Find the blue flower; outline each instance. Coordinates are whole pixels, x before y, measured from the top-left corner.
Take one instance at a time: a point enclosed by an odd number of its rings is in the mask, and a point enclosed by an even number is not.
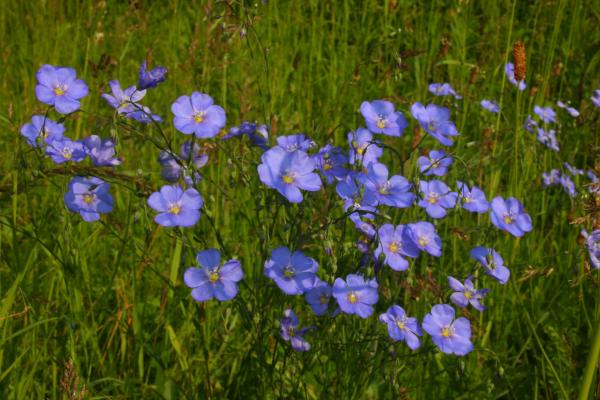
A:
[[[449,120],[450,116],[450,110],[447,108],[439,106],[435,104],[430,104],[425,107],[421,103],[417,102],[411,106],[411,112],[413,116],[424,130],[445,146],[450,146],[454,144],[452,136],[458,136],[459,134],[453,122]]]
[[[307,137],[303,134],[297,134],[295,135],[281,136],[277,137],[277,142],[278,146],[288,152],[292,152],[300,150],[307,152],[312,148],[316,146],[315,142],[311,139]]]
[[[434,175],[439,176],[443,176],[446,174],[449,167],[453,163],[453,158],[444,151],[433,150],[429,152],[428,156],[420,156],[418,159],[421,174],[422,173],[426,176]]]
[[[377,161],[384,151],[377,145],[375,140],[374,142],[372,133],[368,130],[363,128],[360,128],[353,132],[348,133],[348,141],[350,146],[349,159],[350,164],[357,164],[366,167],[371,163]]]
[[[470,322],[465,317],[461,317],[454,319],[455,313],[454,309],[450,306],[446,304],[438,304],[433,307],[430,313],[425,316],[422,324],[423,328],[432,338],[437,347],[444,353],[461,356],[465,355],[473,350],[473,346],[470,340],[471,333]]]
[[[448,279],[448,283],[451,289],[455,291],[451,296],[451,301],[459,307],[463,308],[470,304],[479,311],[484,311],[485,307],[481,302],[490,290],[488,289],[475,289],[470,275],[465,281],[464,284],[453,277],[449,275]]]
[[[136,109],[141,107],[138,103],[136,108],[132,103],[137,103],[145,96],[146,92],[145,90],[139,90],[134,86],[129,87],[123,91],[118,80],[112,80],[108,82],[112,92],[112,95],[105,93],[100,96],[105,99],[111,107],[115,108],[119,114],[128,114],[135,111]]]
[[[499,105],[493,100],[489,100],[485,99],[481,100],[480,104],[484,109],[493,113],[499,113],[500,111]]]
[[[312,288],[305,292],[305,298],[307,302],[311,308],[317,316],[323,316],[327,311],[329,304],[330,299],[332,295],[332,289],[330,285],[325,282],[318,279]]]
[[[556,122],[556,114],[554,110],[550,106],[546,107],[541,107],[535,104],[534,109],[534,113],[538,115],[546,124],[548,124],[552,122]]]
[[[377,291],[378,285],[375,279],[369,280],[365,280],[362,275],[350,274],[344,280],[338,277],[335,281],[333,287],[333,295],[336,299],[342,311],[347,314],[355,314],[363,318],[369,317],[373,312],[373,305],[377,303],[378,299],[378,293]]]
[[[215,298],[219,301],[227,301],[232,299],[237,295],[238,291],[237,282],[243,279],[244,275],[239,260],[232,259],[220,265],[221,256],[218,250],[212,248],[201,251],[197,254],[196,259],[201,268],[189,267],[185,272],[184,277],[184,281],[187,286],[192,289],[191,295],[196,301],[201,302]]]
[[[584,229],[581,233],[585,240],[585,245],[588,251],[590,259],[591,266],[596,269],[600,269],[600,230],[595,230],[590,234]]]
[[[159,83],[163,82],[166,78],[167,69],[162,66],[158,66],[147,72],[147,64],[145,60],[140,64],[138,87],[142,90],[150,88],[155,88]]]
[[[573,166],[567,162],[564,162],[563,165],[573,176],[582,175],[584,174],[584,171]]]
[[[297,295],[302,294],[313,288],[317,280],[316,275],[318,268],[317,262],[313,259],[305,255],[300,251],[291,252],[288,248],[282,246],[272,251],[270,259],[265,262],[265,275],[274,281],[285,294],[292,295]]]
[[[590,98],[595,106],[598,107],[600,107],[600,89],[598,89],[594,91],[592,97]]]
[[[400,137],[408,124],[406,119],[402,113],[394,110],[394,105],[390,102],[383,100],[375,100],[371,102],[364,101],[360,106],[360,110],[366,122],[367,128],[374,133],[381,133],[386,135]]]
[[[556,102],[557,106],[564,109],[568,112],[571,117],[576,118],[580,115],[579,111],[576,109],[566,104],[559,100],[559,101]]]
[[[66,137],[60,137],[62,138],[53,140],[47,144],[46,150],[46,154],[50,156],[54,162],[58,164],[69,161],[78,162],[84,159],[87,155],[83,144],[77,141],[73,141]]]
[[[492,224],[501,229],[510,233],[515,237],[519,237],[523,236],[525,232],[530,232],[532,229],[532,224],[530,216],[525,211],[522,204],[512,196],[505,201],[500,195],[492,200],[491,205],[491,211],[490,215]]]
[[[466,184],[460,181],[457,181],[457,186],[459,190],[459,197],[461,200],[462,207],[466,210],[471,212],[482,213],[487,212],[489,208],[489,202],[487,201],[485,193],[479,188],[474,186],[470,189]]]
[[[222,107],[213,104],[213,100],[209,95],[197,92],[193,92],[191,96],[180,96],[172,105],[171,110],[175,116],[173,122],[177,130],[185,134],[190,134],[194,133],[197,138],[211,138],[217,135],[221,129],[225,126],[226,120],[225,112]]]
[[[429,92],[430,92],[436,96],[446,96],[451,95],[459,100],[462,99],[462,96],[458,95],[449,83],[431,83],[428,87]]]
[[[407,225],[402,225],[394,226],[391,224],[384,224],[378,229],[379,244],[374,254],[377,259],[382,252],[385,256],[384,263],[396,271],[403,271],[409,268],[409,263],[404,257],[417,258],[420,250],[406,234]]]
[[[280,335],[283,340],[291,343],[292,348],[296,351],[303,352],[310,350],[310,344],[303,338],[304,334],[313,328],[309,327],[301,329],[297,329],[299,324],[299,320],[296,314],[290,309],[285,309],[283,318],[280,321]]]
[[[113,199],[109,192],[110,185],[98,178],[94,177],[87,178],[78,176],[71,180],[68,186],[68,191],[64,196],[64,200],[69,210],[79,213],[85,222],[91,222],[99,220],[101,213],[107,213],[113,210]]]
[[[435,229],[434,225],[428,222],[409,223],[403,233],[403,238],[408,241],[410,240],[417,248],[428,253],[433,256],[438,257],[442,255],[442,242]]]
[[[457,192],[451,192],[449,187],[441,181],[437,180],[433,180],[431,181],[420,181],[420,190],[423,196],[423,198],[417,203],[420,207],[424,208],[428,215],[433,218],[441,218],[445,217],[447,213],[446,209],[454,208],[457,198]]]
[[[545,172],[542,174],[543,182],[543,187],[547,187],[559,184],[561,175],[559,170],[555,169],[553,169],[549,172]]]
[[[62,114],[68,114],[80,109],[80,99],[84,97],[88,94],[88,88],[83,80],[77,79],[75,70],[67,67],[56,67],[46,64],[39,69],[36,75],[38,83],[35,89],[38,100],[44,103],[55,107],[56,111]]]
[[[379,203],[389,206],[401,208],[406,208],[411,206],[416,198],[415,194],[410,192],[411,186],[407,179],[399,175],[395,175],[388,179],[389,172],[385,165],[377,162],[374,162],[368,165],[367,173],[359,175],[359,178],[364,185],[367,191],[372,192]]]
[[[229,129],[229,133],[222,137],[222,140],[226,140],[234,137],[238,137],[244,135],[248,136],[252,144],[264,150],[268,149],[267,143],[268,141],[268,130],[266,125],[258,125],[254,121],[253,123],[245,121],[239,126],[235,126]]]
[[[279,146],[275,146],[261,155],[262,162],[258,167],[259,179],[267,186],[275,189],[293,203],[300,203],[304,199],[300,189],[310,191],[318,191],[321,187],[321,180],[318,174],[314,173],[315,163],[306,153],[300,150],[292,152],[288,152]]]
[[[415,350],[420,347],[420,342],[417,336],[422,336],[423,334],[416,318],[408,317],[404,309],[397,305],[393,305],[388,309],[386,313],[380,314],[379,318],[380,322],[387,324],[388,333],[390,337],[396,341],[405,341],[411,350]]]
[[[161,188],[159,192],[154,192],[148,199],[148,205],[159,213],[154,219],[157,224],[164,226],[178,226],[187,227],[195,225],[200,217],[200,209],[203,205],[203,201],[201,196],[196,189],[191,188],[184,191],[182,188],[176,185],[166,185]]]
[[[505,266],[504,266],[502,257],[493,249],[479,246],[471,250],[470,254],[472,258],[480,263],[483,267],[487,275],[498,281],[501,284],[506,284],[510,276],[510,270]]]
[[[87,154],[91,159],[95,166],[115,166],[121,164],[121,160],[117,157],[115,157],[115,145],[112,139],[108,139],[102,140],[98,135],[92,135],[82,140]]]
[[[524,80],[517,82],[514,75],[514,64],[510,62],[505,65],[505,72],[506,76],[510,83],[518,87],[519,90],[522,91],[526,88],[526,84]]]
[[[133,119],[141,123],[146,125],[152,123],[159,122],[163,121],[161,117],[157,115],[152,113],[152,112],[147,106],[139,107],[131,106],[135,108],[135,111],[131,111],[126,114],[125,113],[126,117]]]
[[[61,124],[53,121],[42,115],[34,115],[30,123],[24,124],[21,129],[21,133],[26,139],[29,145],[35,147],[39,147],[40,143],[37,142],[40,141],[46,144],[55,140],[59,140],[63,138],[65,127]]]
[[[577,192],[575,188],[575,185],[571,178],[566,174],[562,174],[560,178],[559,177],[559,182],[560,184],[570,197],[574,198],[577,196]]]
[[[537,130],[538,131],[537,140],[541,143],[552,150],[558,152],[559,150],[559,146],[556,138],[556,134],[555,130],[547,130],[547,131],[540,127],[538,127]]]
[[[345,179],[349,172],[346,167],[348,163],[348,158],[339,147],[332,146],[330,143],[320,149],[318,153],[312,156],[317,168],[321,171],[327,182],[330,184],[335,180],[341,180]]]

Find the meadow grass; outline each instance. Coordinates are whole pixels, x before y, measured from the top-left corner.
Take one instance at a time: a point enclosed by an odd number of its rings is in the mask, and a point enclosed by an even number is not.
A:
[[[86,388],[85,398],[366,398],[487,398],[540,399],[573,398],[578,394],[594,328],[598,320],[599,276],[587,269],[585,250],[576,240],[583,225],[570,223],[585,214],[581,198],[572,200],[559,189],[542,189],[541,172],[561,167],[563,161],[591,169],[598,160],[599,117],[588,97],[600,84],[600,3],[579,0],[531,1],[270,1],[266,2],[172,1],[1,1],[0,10],[0,325],[0,399],[70,398],[63,388],[67,370]],[[250,119],[269,124],[273,136],[303,131],[321,145],[329,140],[346,148],[346,133],[365,124],[357,110],[363,100],[387,98],[406,114],[414,101],[445,103],[461,134],[451,152],[458,157],[448,178],[475,181],[489,195],[517,196],[533,219],[534,230],[518,240],[491,227],[487,217],[452,213],[440,230],[445,249],[442,258],[422,257],[404,274],[385,269],[378,278],[382,289],[377,314],[396,301],[421,320],[433,304],[447,302],[446,275],[466,276],[474,265],[467,254],[474,245],[490,245],[503,255],[513,274],[507,286],[491,284],[484,313],[466,311],[473,326],[474,351],[465,358],[442,355],[428,338],[416,353],[390,340],[375,316],[365,320],[343,314],[333,319],[316,319],[301,298],[284,296],[262,273],[270,250],[283,244],[300,248],[318,261],[326,277],[343,276],[356,269],[360,255],[353,246],[358,237],[350,223],[328,223],[344,214],[338,199],[324,192],[312,195],[300,206],[292,206],[257,180],[256,167],[260,153],[237,142],[209,141],[213,146],[200,188],[206,204],[200,221],[192,230],[159,228],[145,202],[148,195],[162,185],[157,149],[142,137],[112,121],[110,109],[99,96],[111,78],[134,85],[140,60],[169,67],[168,80],[146,96],[145,103],[167,120],[162,124],[169,139],[178,145],[184,138],[170,125],[170,104],[179,96],[197,90],[210,94],[227,112],[228,126]],[[22,124],[46,108],[35,99],[35,72],[44,63],[73,66],[91,88],[80,113],[66,121],[69,136],[77,139],[92,133],[117,136],[124,165],[100,176],[111,183],[115,209],[96,223],[85,223],[62,204],[70,177],[90,170],[83,166],[56,166],[33,151],[18,133]],[[181,278],[186,267],[193,265],[197,250],[218,246],[226,256],[240,258],[246,275],[236,300],[195,304]],[[541,146],[521,125],[534,106],[559,100],[571,100],[583,115],[576,121],[561,113],[560,154]],[[304,324],[318,327],[308,335],[312,351],[298,354],[278,338],[278,321],[285,307],[294,307]],[[402,139],[385,138],[389,169],[416,177],[413,122]],[[504,65],[517,38],[527,44],[527,90],[520,93],[504,78]],[[428,83],[449,81],[465,99],[456,102],[427,93]],[[394,224],[423,218],[421,209],[387,212]],[[503,111],[497,117],[478,106],[481,98],[497,98]],[[600,395],[594,374],[590,399]],[[155,127],[148,127],[144,134],[159,137]],[[439,147],[428,137],[422,147]]]

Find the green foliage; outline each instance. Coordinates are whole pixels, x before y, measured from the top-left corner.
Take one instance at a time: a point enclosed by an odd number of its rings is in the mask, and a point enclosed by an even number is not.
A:
[[[0,399],[70,398],[65,389],[85,392],[81,398],[369,398],[572,398],[577,393],[597,315],[598,275],[586,269],[584,251],[576,242],[582,226],[568,222],[585,214],[580,199],[573,200],[557,189],[542,190],[540,174],[567,161],[590,169],[599,158],[598,114],[588,98],[600,84],[600,3],[577,0],[526,2],[460,0],[456,1],[221,1],[1,1],[0,10]],[[54,166],[38,157],[19,135],[20,126],[45,108],[35,98],[35,73],[42,63],[73,66],[91,88],[82,108],[111,112],[99,95],[113,78],[128,86],[135,83],[140,60],[169,67],[168,81],[149,93],[144,102],[164,118],[168,138],[179,145],[184,137],[169,126],[171,101],[196,89],[210,94],[227,112],[229,126],[248,119],[269,123],[274,135],[304,132],[321,144],[329,140],[346,147],[346,133],[364,124],[357,109],[364,99],[388,98],[406,114],[412,101],[432,101],[427,84],[448,81],[465,97],[451,113],[461,134],[452,150],[458,156],[449,178],[476,181],[490,197],[498,194],[520,198],[533,219],[534,231],[518,240],[487,229],[487,216],[452,215],[443,232],[444,257],[420,259],[408,273],[383,272],[380,311],[397,301],[421,319],[433,303],[447,302],[446,276],[462,276],[472,267],[467,251],[477,245],[493,244],[513,271],[508,286],[493,285],[485,314],[471,313],[476,350],[464,359],[440,354],[428,338],[417,353],[391,341],[375,316],[364,321],[344,315],[324,320],[313,318],[302,298],[285,297],[261,273],[269,250],[282,244],[300,247],[319,261],[325,277],[344,275],[357,267],[360,255],[353,247],[354,227],[340,223],[316,230],[343,213],[337,198],[309,194],[309,206],[285,206],[276,194],[259,183],[254,166],[259,155],[236,142],[215,142],[201,187],[206,207],[198,225],[188,230],[168,230],[155,225],[145,198],[161,184],[156,148],[129,130],[114,131],[113,120],[83,112],[66,124],[69,137],[117,134],[124,165],[101,177],[111,182],[116,209],[96,223],[87,224],[64,207],[62,197],[70,177],[84,167]],[[183,270],[193,264],[197,250],[221,246],[225,257],[239,257],[246,275],[237,298],[231,302],[195,304],[182,280]],[[583,113],[576,122],[563,115],[559,155],[541,146],[521,125],[534,105],[557,101],[570,99]],[[318,326],[308,337],[313,347],[307,354],[294,353],[278,336],[278,320],[286,306],[293,306],[304,323]],[[504,78],[504,65],[517,38],[527,44],[527,90],[519,94]],[[385,139],[401,157],[387,155],[389,169],[414,177],[413,131],[398,139]],[[504,111],[499,118],[480,109],[481,98],[496,98]],[[394,224],[414,220],[420,211],[389,213]],[[325,256],[324,245],[332,248],[332,257]],[[159,138],[152,126],[145,133]],[[79,378],[65,380],[68,371]]]

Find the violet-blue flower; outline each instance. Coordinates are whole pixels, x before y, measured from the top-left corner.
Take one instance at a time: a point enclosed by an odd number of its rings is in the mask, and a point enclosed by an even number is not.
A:
[[[184,191],[180,186],[174,185],[166,185],[161,188],[159,192],[154,192],[148,199],[148,205],[159,213],[154,219],[157,224],[168,227],[175,226],[189,227],[196,224],[200,217],[200,209],[203,205],[203,201],[201,196],[196,189],[190,188]]]
[[[534,113],[538,115],[544,122],[544,123],[548,124],[552,122],[556,122],[556,114],[554,110],[549,106],[545,107],[541,107],[535,104],[534,109]]]
[[[446,96],[450,95],[454,97],[458,100],[462,99],[462,96],[458,95],[457,93],[449,83],[431,83],[428,87],[429,92],[437,96]]]
[[[481,100],[480,104],[484,109],[493,113],[499,113],[500,111],[499,105],[495,102],[497,101],[484,99],[485,100]]]
[[[36,75],[38,83],[35,89],[37,97],[41,102],[55,107],[56,111],[62,114],[68,114],[80,109],[80,99],[84,97],[88,94],[88,88],[83,80],[77,79],[76,72],[73,68],[65,67],[56,67],[46,64],[39,69]]]
[[[303,352],[310,350],[310,345],[303,337],[306,332],[311,329],[310,327],[299,329],[298,330],[299,320],[296,314],[290,309],[285,309],[283,318],[280,321],[280,335],[283,340],[291,343],[292,348],[296,351]]]
[[[577,118],[580,114],[578,110],[559,100],[559,101],[556,102],[557,106],[566,110],[569,115],[574,118]]]
[[[91,159],[95,166],[115,166],[121,164],[121,160],[115,156],[115,145],[113,140],[109,138],[102,140],[98,135],[92,135],[82,140],[87,154]]]
[[[556,138],[556,134],[555,130],[550,129],[546,130],[539,126],[537,129],[538,134],[537,135],[537,140],[544,145],[554,151],[559,152],[559,147],[558,142]]]
[[[350,164],[359,165],[366,167],[372,162],[376,162],[383,153],[382,148],[378,146],[373,138],[373,134],[368,130],[364,128],[360,128],[353,132],[348,133],[348,141],[350,146],[349,159]]]
[[[441,143],[446,146],[452,146],[454,142],[453,141],[452,136],[458,136],[459,134],[453,122],[449,120],[450,116],[450,109],[434,104],[430,104],[425,107],[421,103],[417,102],[411,106],[411,112],[413,116],[419,123],[422,128]]]
[[[506,76],[510,83],[518,87],[519,90],[522,91],[526,88],[526,84],[524,80],[517,82],[514,75],[514,65],[511,61],[505,65],[505,72]]]
[[[600,269],[600,229],[592,231],[589,235],[584,228],[581,233],[585,240],[585,245],[588,251],[590,258],[591,266],[596,269]]]
[[[213,100],[209,95],[198,92],[194,92],[189,96],[181,96],[172,104],[171,109],[174,115],[173,123],[176,129],[185,134],[194,134],[199,138],[211,138],[217,135],[221,129],[225,126],[226,120],[225,112],[222,107],[213,104]]]
[[[451,289],[455,291],[451,296],[451,301],[459,307],[463,308],[470,304],[479,311],[484,311],[486,308],[481,302],[490,290],[488,289],[476,289],[473,284],[472,280],[472,276],[467,277],[463,284],[455,278],[449,275],[448,279],[448,283]]]
[[[332,296],[332,289],[330,285],[325,282],[321,280],[317,280],[313,287],[305,293],[305,298],[307,302],[311,308],[317,316],[323,316],[327,311],[329,304],[330,299]]]
[[[146,92],[145,90],[138,90],[135,86],[131,86],[123,90],[120,84],[117,80],[108,81],[113,95],[105,93],[100,96],[108,102],[108,104],[112,107],[116,109],[117,113],[122,114],[127,114],[136,111],[136,107],[131,103],[137,103],[145,96]],[[142,107],[138,104],[136,104],[137,108]]]
[[[415,350],[420,347],[420,341],[418,337],[423,335],[421,328],[418,323],[417,319],[413,317],[408,317],[403,308],[397,305],[392,305],[387,311],[379,316],[379,320],[387,325],[388,333],[391,338],[396,341],[405,341],[408,346],[411,350]]]
[[[258,167],[259,179],[267,186],[275,189],[293,203],[300,203],[304,199],[300,189],[310,191],[318,191],[321,187],[321,180],[318,174],[314,172],[315,166],[315,162],[304,152],[300,150],[292,152],[288,152],[279,146],[275,146],[261,155],[262,162]]]
[[[159,83],[163,82],[166,78],[167,68],[162,66],[158,66],[147,72],[147,64],[145,60],[140,65],[138,85],[141,91],[142,90],[150,88],[155,88]]]
[[[518,200],[513,197],[509,197],[506,201],[500,195],[492,200],[490,213],[491,221],[495,226],[510,233],[515,237],[519,237],[523,236],[525,232],[530,232],[532,229],[532,223],[531,218],[525,211],[522,204]]]
[[[577,197],[577,193],[574,182],[573,181],[567,174],[562,174],[560,178],[559,177],[559,182],[560,184],[568,195],[573,198]]]
[[[372,133],[381,133],[390,136],[400,137],[405,129],[408,125],[407,120],[401,112],[395,110],[394,105],[390,102],[383,100],[375,100],[371,102],[365,101],[361,103],[360,110],[365,120],[367,127]]]
[[[100,219],[100,214],[112,211],[113,207],[113,199],[109,192],[110,184],[96,177],[85,177],[77,176],[70,181],[67,192],[64,196],[64,200],[69,210],[79,213],[85,222],[92,222]]]
[[[53,121],[43,115],[34,115],[29,123],[24,124],[21,129],[21,133],[25,138],[30,146],[39,147],[40,143],[48,144],[54,140],[58,140],[62,139],[65,129],[64,125]]]
[[[74,141],[64,136],[59,139],[55,139],[48,143],[46,149],[46,154],[50,156],[54,162],[58,164],[69,161],[78,162],[84,159],[87,155],[84,147],[82,143],[78,141]]]
[[[244,121],[243,123],[238,126],[231,127],[229,131],[226,135],[222,137],[222,140],[226,140],[231,138],[245,135],[249,138],[252,144],[264,150],[268,149],[267,143],[268,139],[268,130],[266,125],[259,125],[255,122]]]
[[[422,325],[424,330],[432,337],[433,341],[436,345],[443,353],[461,356],[465,355],[473,350],[473,346],[470,340],[471,332],[470,324],[469,320],[464,317],[455,318],[455,312],[453,308],[446,304],[433,305],[431,312],[425,316]]]
[[[185,272],[184,277],[184,281],[187,286],[192,289],[191,294],[194,299],[199,302],[203,302],[215,298],[219,301],[227,301],[232,299],[237,295],[238,291],[237,282],[243,279],[244,275],[241,264],[238,260],[231,259],[221,265],[221,255],[217,249],[211,248],[197,253],[196,259],[201,268],[189,267]]]
[[[437,180],[432,180],[430,181],[420,181],[419,183],[421,192],[423,197],[417,204],[425,210],[429,216],[436,219],[445,217],[447,214],[447,209],[454,208],[458,196],[456,192],[452,192],[448,186],[444,182]]]
[[[152,113],[149,107],[144,106],[140,107],[136,105],[132,105],[133,111],[127,112],[126,117],[133,119],[145,125],[152,123],[161,122],[162,118],[157,115]]]
[[[301,150],[307,152],[312,148],[316,146],[314,141],[303,134],[294,134],[296,135],[281,136],[277,137],[277,144],[282,148],[288,152],[293,152],[297,150]]]
[[[433,150],[429,152],[428,156],[419,156],[418,161],[421,174],[422,173],[426,176],[434,175],[439,176],[444,176],[447,172],[448,169],[453,162],[453,158],[444,151],[442,150]]]
[[[594,91],[591,98],[590,98],[595,106],[598,107],[600,107],[600,89],[598,89]]]
[[[411,186],[410,182],[402,176],[395,175],[388,179],[389,173],[387,167],[383,164],[377,162],[373,162],[368,166],[366,174],[359,175],[359,179],[364,185],[367,191],[373,192],[378,203],[393,207],[404,208],[410,207],[414,202],[416,195],[410,192]]]
[[[406,228],[403,232],[403,237],[412,242],[419,249],[426,252],[435,257],[440,257],[442,253],[442,242],[436,231],[434,225],[428,222],[421,221],[419,222],[408,224]]]
[[[330,184],[335,180],[343,180],[348,174],[347,163],[348,165],[348,158],[345,153],[343,153],[341,149],[330,144],[328,144],[320,149],[318,153],[312,156],[317,168],[321,171],[327,182]]]
[[[584,171],[573,166],[569,163],[568,162],[564,162],[563,165],[573,176],[583,175],[584,173]]]
[[[459,198],[460,198],[462,207],[467,211],[480,213],[487,212],[489,208],[489,202],[487,201],[485,193],[479,188],[475,186],[470,189],[466,184],[460,181],[457,181],[457,187],[459,191]]]
[[[362,275],[350,274],[346,278],[346,280],[339,278],[336,279],[333,286],[333,295],[336,299],[342,311],[347,314],[355,314],[363,318],[369,317],[373,312],[373,305],[377,303],[378,299],[378,285],[375,279],[365,279]]]
[[[265,267],[264,274],[275,282],[284,293],[290,295],[297,295],[302,294],[311,289],[315,284],[317,278],[316,273],[318,269],[318,264],[314,259],[305,255],[298,250],[291,253],[288,248],[283,246],[273,250],[270,257],[264,264]]]
[[[378,229],[379,244],[374,254],[377,259],[382,252],[385,256],[384,263],[396,271],[403,271],[409,268],[409,262],[403,257],[409,257],[414,258],[418,257],[420,249],[408,238],[405,232],[407,225],[399,225],[395,226],[391,224],[384,224]]]
[[[560,180],[560,173],[557,169],[553,169],[549,172],[545,172],[542,174],[543,182],[543,187],[547,187],[559,184]]]
[[[501,284],[506,284],[510,276],[510,271],[504,264],[502,257],[493,249],[479,246],[472,249],[470,253],[471,258],[479,262],[484,269],[486,274],[496,280]]]

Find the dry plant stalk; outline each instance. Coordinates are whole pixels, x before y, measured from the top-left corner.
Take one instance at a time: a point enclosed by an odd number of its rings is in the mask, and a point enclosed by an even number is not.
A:
[[[514,71],[514,77],[517,82],[524,80],[526,75],[526,52],[524,43],[520,40],[518,40],[513,47]]]

